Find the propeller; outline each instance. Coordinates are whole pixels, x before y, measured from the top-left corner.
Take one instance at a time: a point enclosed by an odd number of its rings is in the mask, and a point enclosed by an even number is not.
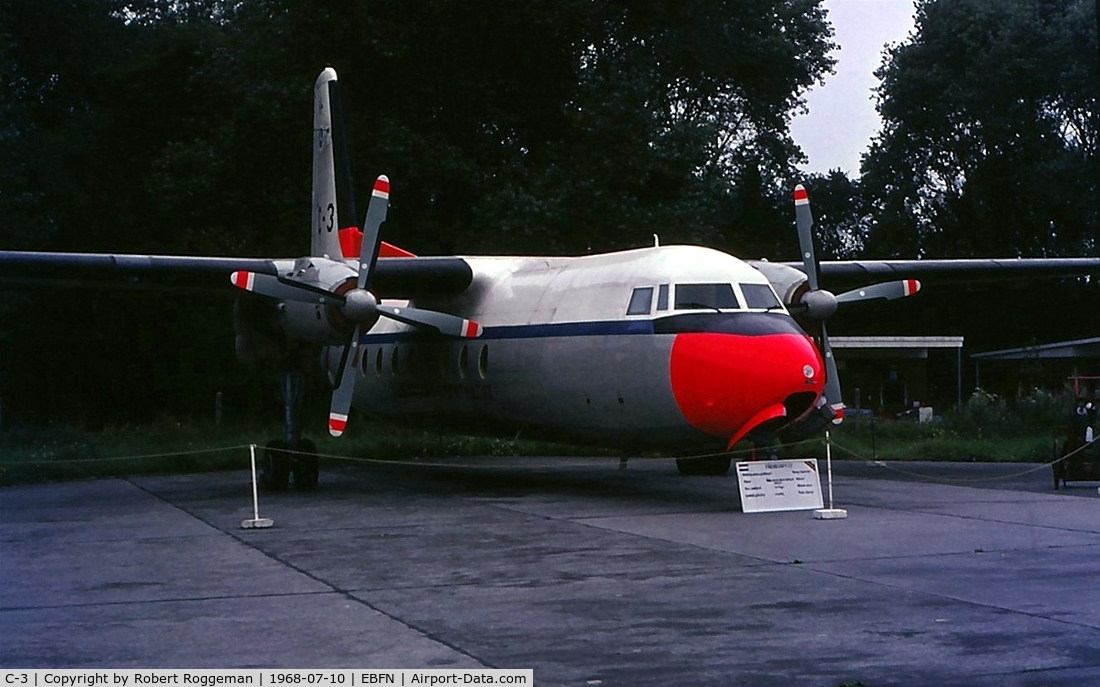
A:
[[[335,378],[338,382],[332,394],[328,424],[330,435],[338,438],[344,432],[353,398],[355,368],[358,361],[358,347],[363,323],[371,320],[379,314],[377,300],[366,288],[377,259],[380,243],[380,228],[388,213],[389,179],[383,175],[376,178],[364,223],[363,248],[360,253],[359,267],[355,289],[345,294],[351,309],[344,308],[343,312],[355,325],[344,348]],[[354,365],[347,365],[350,357]]]
[[[912,295],[921,289],[918,280],[901,280],[879,283],[845,292],[838,296],[820,288],[820,277],[819,264],[815,255],[812,230],[814,224],[806,189],[800,184],[795,187],[794,198],[797,230],[804,270],[809,289],[791,309],[806,317],[820,322],[821,347],[826,369],[826,380],[824,392],[825,403],[830,410],[833,424],[840,424],[844,416],[844,407],[837,367],[824,322],[826,318],[834,314],[839,305],[880,299],[891,300]]]
[[[838,299],[827,292],[821,292],[818,262],[815,255],[812,231],[813,219],[809,204],[808,194],[800,183],[794,190],[794,198],[798,236],[804,269],[810,290],[803,298],[810,296],[807,314],[816,315],[821,320],[835,312]],[[821,326],[821,344],[826,370],[826,378],[824,396],[826,403],[832,411],[832,423],[839,424],[843,419],[844,409],[837,367],[823,320]],[[826,313],[822,306],[815,312],[812,305],[815,300],[823,301],[826,306],[831,300],[831,310]],[[817,296],[811,294],[823,294]]]
[[[320,304],[333,307],[353,326],[347,339],[335,377],[336,383],[330,404],[329,433],[338,438],[345,430],[354,392],[355,369],[358,364],[358,347],[362,332],[371,327],[380,316],[419,328],[458,338],[473,338],[481,335],[482,327],[475,322],[451,314],[411,307],[398,307],[381,304],[369,289],[381,246],[381,225],[385,222],[388,211],[390,183],[384,174],[376,179],[364,222],[363,240],[357,272],[353,272],[339,262],[341,273],[354,277],[354,286],[340,293],[291,277],[243,271],[233,272],[231,282],[239,288],[281,300]],[[310,268],[319,263],[326,268],[333,267],[325,264],[326,258],[310,258]],[[341,279],[341,287],[349,280]]]

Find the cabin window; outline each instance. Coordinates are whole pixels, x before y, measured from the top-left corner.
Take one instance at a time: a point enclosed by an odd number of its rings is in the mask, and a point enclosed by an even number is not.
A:
[[[489,370],[489,354],[487,345],[482,345],[479,356],[478,367],[479,376],[483,379],[487,378]]]
[[[702,309],[738,309],[740,306],[731,283],[715,283],[713,284],[677,284],[675,292],[675,309],[679,310]]]
[[[780,304],[774,292],[768,284],[756,284],[748,283],[740,285],[742,293],[746,302],[746,307],[750,309],[764,309],[779,308]]]
[[[669,297],[669,284],[662,284],[658,286],[657,311],[665,311],[668,309]]]
[[[627,310],[627,315],[646,315],[650,314],[653,294],[653,287],[634,288]]]

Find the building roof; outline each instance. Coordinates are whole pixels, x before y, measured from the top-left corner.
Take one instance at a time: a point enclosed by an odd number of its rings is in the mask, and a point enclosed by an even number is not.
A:
[[[930,349],[954,349],[960,352],[965,338],[961,336],[836,336],[829,339],[832,347],[837,350],[839,356],[845,359],[927,359]]]
[[[983,361],[1037,359],[1100,358],[1100,337],[1091,338],[997,350],[970,355],[972,359]]]
[[[960,336],[830,336],[829,340],[833,348],[846,349],[917,349],[940,348],[963,348],[964,337]]]

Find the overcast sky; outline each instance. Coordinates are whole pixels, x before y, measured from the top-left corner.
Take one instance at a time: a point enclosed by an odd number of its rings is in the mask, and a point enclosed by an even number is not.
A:
[[[806,98],[810,112],[795,118],[791,126],[792,136],[809,158],[809,163],[800,167],[806,171],[823,173],[838,167],[854,179],[859,176],[859,156],[865,151],[872,136],[881,126],[872,98],[872,90],[878,83],[873,73],[881,63],[884,44],[902,42],[913,29],[914,0],[825,0],[824,4],[835,32],[834,41],[840,48],[831,55],[837,60],[834,75],[827,76],[825,86],[817,86],[807,93]]]

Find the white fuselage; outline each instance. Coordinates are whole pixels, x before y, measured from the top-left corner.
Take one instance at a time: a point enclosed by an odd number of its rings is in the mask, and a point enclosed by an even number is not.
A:
[[[823,374],[817,350],[776,299],[765,276],[742,261],[715,250],[691,246],[667,246],[580,257],[465,257],[474,272],[472,284],[459,296],[409,303],[475,320],[485,329],[479,338],[461,340],[429,335],[392,320],[382,319],[360,338],[354,404],[380,416],[512,433],[525,430],[554,439],[591,441],[625,448],[723,446],[767,420],[793,419],[811,407],[820,394]],[[339,360],[339,347],[329,347],[324,358],[330,374]]]

